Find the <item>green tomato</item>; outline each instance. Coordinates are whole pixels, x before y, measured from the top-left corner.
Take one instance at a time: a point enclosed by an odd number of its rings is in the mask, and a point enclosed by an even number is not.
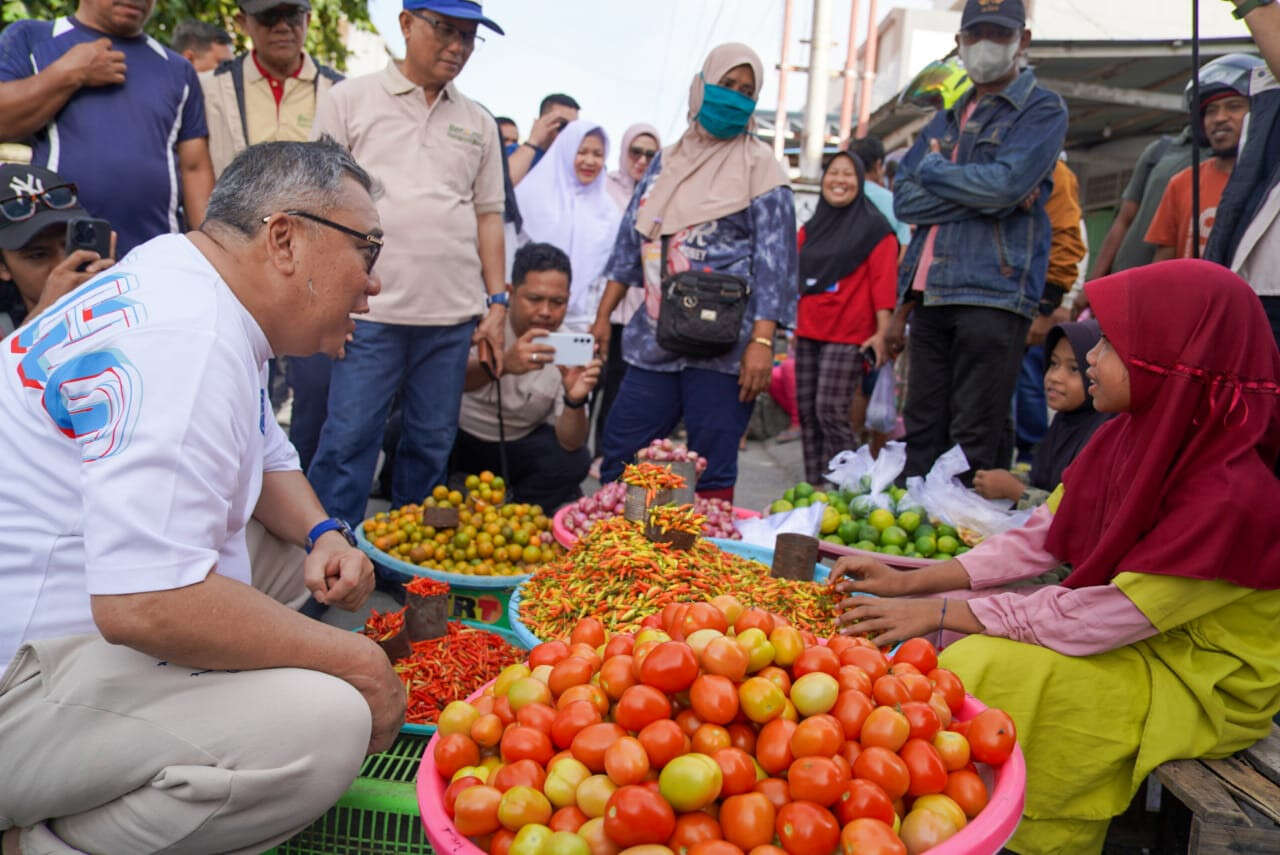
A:
[[[663,769],[659,777],[659,792],[680,813],[699,810],[715,801],[719,795],[723,784],[723,773],[714,759],[704,754],[690,753],[671,760]]]
[[[541,855],[590,855],[591,851],[590,847],[586,840],[575,832],[563,831],[558,831],[553,833],[542,849]]]

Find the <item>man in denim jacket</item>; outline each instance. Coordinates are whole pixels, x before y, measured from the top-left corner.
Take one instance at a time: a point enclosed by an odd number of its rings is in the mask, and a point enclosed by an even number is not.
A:
[[[899,304],[886,340],[892,353],[903,349],[906,318],[913,313],[907,399],[904,414],[908,455],[905,476],[925,474],[939,455],[957,442],[961,445],[973,470],[1008,467],[1009,462],[995,459],[1009,412],[1018,369],[1032,320],[1053,311],[1040,312],[1052,230],[1044,207],[1052,189],[1051,175],[1065,136],[1068,112],[1059,96],[1038,86],[1032,70],[1019,71],[1019,60],[1030,42],[1022,0],[968,0],[956,39],[960,55],[975,86],[948,110],[937,112],[902,161],[894,185],[894,211],[899,220],[918,225],[900,269]]]

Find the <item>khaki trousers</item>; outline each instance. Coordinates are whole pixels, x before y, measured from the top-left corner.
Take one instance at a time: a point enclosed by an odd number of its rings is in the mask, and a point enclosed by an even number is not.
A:
[[[259,853],[297,833],[332,805],[356,777],[366,749],[371,727],[368,705],[347,682],[319,672],[289,668],[239,672],[205,671],[157,660],[129,648],[108,644],[95,634],[42,640],[22,646],[0,681],[0,828],[24,827],[19,844],[24,855],[180,853]],[[287,568],[291,548],[260,530],[249,535],[268,560],[254,563],[254,583],[295,599],[301,597],[300,561]]]

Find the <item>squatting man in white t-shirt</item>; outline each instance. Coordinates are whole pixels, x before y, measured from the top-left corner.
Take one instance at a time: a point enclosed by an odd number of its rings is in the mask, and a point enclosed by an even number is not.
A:
[[[201,230],[151,240],[41,313],[3,342],[0,396],[0,663],[10,662],[0,682],[0,820],[4,853],[258,853],[297,832],[334,803],[354,778],[366,753],[387,748],[403,719],[405,693],[383,652],[365,637],[312,621],[286,606],[307,596],[351,610],[362,606],[374,585],[373,569],[340,523],[327,520],[271,410],[265,386],[267,360],[274,355],[341,354],[356,314],[381,287],[372,269],[382,239],[369,177],[342,147],[330,142],[261,144],[245,150],[220,176]]]

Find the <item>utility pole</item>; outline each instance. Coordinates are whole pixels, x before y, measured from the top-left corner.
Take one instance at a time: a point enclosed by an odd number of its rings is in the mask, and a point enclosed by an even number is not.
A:
[[[778,98],[773,141],[775,157],[779,162],[783,162],[785,142],[789,126],[786,104],[786,82],[789,69],[788,58],[792,22],[793,0],[785,0],[779,68]]]
[[[850,137],[852,118],[857,60],[856,52],[858,20],[860,11],[860,0],[852,0],[849,27],[847,52],[843,76],[843,83],[841,109],[839,124],[839,138],[842,144]],[[873,10],[875,0],[871,0]],[[874,27],[874,17],[870,25]]]
[[[819,179],[822,169],[822,159],[826,136],[827,98],[830,74],[829,65],[830,0],[813,0],[813,16],[810,46],[810,57],[803,147],[800,162],[801,177],[814,183]]]
[[[867,135],[873,85],[876,74],[878,39],[877,16],[877,0],[869,0],[868,34],[865,43],[863,62],[862,86],[859,102],[859,116],[856,136],[861,139]]]

